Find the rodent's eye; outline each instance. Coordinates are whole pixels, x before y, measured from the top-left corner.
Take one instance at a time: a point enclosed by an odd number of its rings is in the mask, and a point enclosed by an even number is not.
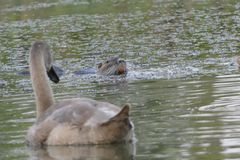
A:
[[[106,62],[107,63],[109,63],[108,59]]]
[[[98,68],[101,68],[102,67],[102,63],[99,63],[98,66]]]

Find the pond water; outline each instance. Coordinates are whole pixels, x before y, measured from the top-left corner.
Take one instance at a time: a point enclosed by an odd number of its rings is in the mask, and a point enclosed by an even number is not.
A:
[[[166,1],[162,0],[69,0],[38,1],[29,0],[11,0],[7,1],[0,1],[0,146],[0,159],[8,160],[43,159],[110,159],[136,159],[140,160],[151,159],[193,159],[210,160],[240,159],[240,75],[234,59],[240,53],[240,2],[236,0],[215,1],[207,0],[194,1],[188,0],[179,1],[171,0]],[[52,84],[55,98],[59,100],[76,97],[87,97],[103,101],[108,101],[122,107],[126,102],[131,104],[131,117],[135,125],[136,143],[127,145],[63,147],[51,147],[40,149],[27,148],[24,142],[27,129],[35,122],[35,104],[29,74],[22,74],[27,71],[29,51],[32,42],[41,39],[47,41],[50,45],[54,54],[55,64],[63,70],[60,84]],[[108,57],[118,55],[127,61],[129,71],[127,77],[103,77],[95,74],[77,75],[74,72],[87,67],[93,67]]]

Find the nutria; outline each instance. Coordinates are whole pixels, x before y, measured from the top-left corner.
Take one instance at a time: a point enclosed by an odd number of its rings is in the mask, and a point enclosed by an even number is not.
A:
[[[119,57],[117,56],[113,57],[111,57],[104,62],[103,63],[99,63],[98,66],[98,73],[104,75],[126,75],[127,73],[127,66],[125,61],[123,60],[119,60]]]
[[[105,61],[97,64],[97,69],[91,67],[83,68],[79,70],[74,72],[75,75],[92,74],[96,74],[108,76],[115,75],[126,75],[128,70],[127,71],[127,66],[125,61],[124,60],[120,60],[118,56],[114,56],[109,58]]]
[[[105,102],[98,101],[86,98],[78,98],[65,100],[55,103],[51,87],[48,81],[48,76],[53,82],[58,83],[59,79],[52,65],[52,55],[50,51],[50,48],[46,42],[38,41],[32,44],[30,51],[30,74],[36,102],[37,119],[35,124],[29,129],[26,139],[28,145],[32,146],[53,145],[70,145],[93,144],[105,144],[121,142],[127,142],[133,140],[133,125],[129,118],[129,106],[127,103],[121,110],[118,106]]]

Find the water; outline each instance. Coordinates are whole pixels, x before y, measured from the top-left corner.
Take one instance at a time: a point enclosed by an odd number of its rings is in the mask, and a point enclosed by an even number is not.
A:
[[[240,159],[240,94],[240,75],[234,59],[239,53],[240,32],[240,4],[237,0],[215,1],[187,1],[135,0],[127,1],[103,0],[79,1],[75,0],[45,1],[40,2],[31,0],[20,1],[0,1],[0,125],[0,159],[8,160],[19,159],[136,159],[140,160],[151,159],[199,159],[203,160]],[[135,132],[137,140],[135,146],[130,145],[66,147],[51,147],[40,150],[28,149],[24,142],[27,129],[35,122],[35,105],[29,75],[21,74],[28,70],[28,54],[31,43],[38,39],[45,39],[50,45],[55,57],[55,65],[64,70],[60,84],[52,84],[56,99],[59,100],[76,97],[88,97],[99,100],[106,101],[122,106],[126,103],[132,104],[131,116],[135,126]],[[127,77],[103,77],[95,74],[78,76],[73,73],[85,67],[93,67],[110,56],[118,55],[127,61],[129,72]]]

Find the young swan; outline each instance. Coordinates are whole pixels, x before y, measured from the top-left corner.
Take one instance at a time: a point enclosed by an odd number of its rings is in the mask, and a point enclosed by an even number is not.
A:
[[[80,98],[65,100],[61,102],[55,103],[50,85],[49,86],[47,75],[55,84],[59,81],[58,77],[51,65],[52,60],[52,56],[50,52],[50,48],[47,43],[39,41],[32,44],[30,52],[30,73],[36,101],[37,113],[37,121],[29,130],[26,138],[27,144],[32,146],[53,145],[69,145],[92,144],[104,144],[120,142],[126,142],[132,140],[133,136],[133,126],[129,118],[129,105],[127,104],[120,110],[118,106],[105,102],[101,102],[85,98]]]

